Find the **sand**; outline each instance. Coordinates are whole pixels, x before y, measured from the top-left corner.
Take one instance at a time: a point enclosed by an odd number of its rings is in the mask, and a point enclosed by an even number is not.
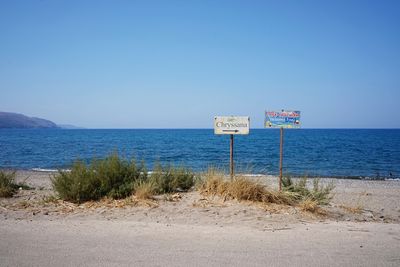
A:
[[[262,205],[204,197],[195,192],[186,193],[173,196],[159,196],[156,201],[139,202],[114,201],[77,205],[61,202],[53,202],[47,197],[53,195],[48,173],[32,172],[18,172],[18,181],[25,180],[36,190],[22,190],[12,199],[0,199],[0,266],[158,266],[219,266],[223,265],[240,266],[400,266],[400,181],[371,181],[324,179],[324,183],[332,181],[336,184],[335,195],[330,206],[325,207],[322,214],[305,213],[298,208],[273,205]],[[276,177],[263,177],[263,182],[275,186]]]

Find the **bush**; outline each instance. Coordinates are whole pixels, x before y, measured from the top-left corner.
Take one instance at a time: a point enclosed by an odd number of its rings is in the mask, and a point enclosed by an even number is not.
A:
[[[93,160],[89,166],[82,162],[78,162],[74,163],[70,172],[61,171],[51,179],[54,188],[62,199],[77,203],[81,203],[90,200],[97,200],[105,196],[110,197],[115,199],[124,198],[132,194],[135,182],[141,180],[147,180],[147,172],[143,163],[137,167],[135,161],[129,162],[120,158],[116,153],[101,160]]]
[[[180,167],[176,168],[177,167],[170,166],[163,168],[159,163],[155,168],[153,172],[150,177],[150,181],[154,184],[155,188],[154,187],[155,193],[160,194],[178,192],[187,191],[193,187],[195,183],[195,174],[188,169],[184,167]]]
[[[16,172],[15,171],[11,172],[7,172],[0,170],[0,197],[12,197],[18,190],[19,189],[27,190],[34,189],[31,187],[24,183],[29,177],[24,180],[23,182],[15,183]]]
[[[77,161],[79,162],[74,163],[70,172],[64,171],[60,171],[51,179],[54,190],[58,193],[60,198],[64,200],[73,202],[75,203],[79,203],[90,200],[96,200],[102,197],[104,190],[101,189],[101,181],[97,176],[92,166],[86,166],[83,162]]]
[[[135,182],[139,180],[147,180],[147,172],[143,162],[138,167],[134,160],[130,162],[119,158],[117,154],[114,154],[102,160],[97,160],[92,164],[95,171],[97,177],[100,181],[101,185],[101,195],[110,197],[116,199],[124,198],[132,194],[134,187]]]
[[[333,183],[329,183],[328,185],[324,186],[320,185],[320,179],[313,179],[313,186],[311,190],[307,186],[307,178],[305,177],[299,180],[298,182],[294,183],[290,177],[285,177],[282,179],[283,191],[287,192],[292,195],[292,197],[298,201],[305,201],[310,202],[314,201],[319,205],[325,205],[329,203],[333,196],[330,194],[335,187]]]
[[[7,173],[3,171],[0,171],[0,197],[11,197],[14,195],[18,188],[16,184],[14,183],[16,174],[13,172]]]
[[[79,161],[73,164],[71,171],[60,171],[52,179],[53,186],[60,198],[71,202],[80,203],[90,200],[97,200],[105,196],[115,199],[126,198],[134,193],[140,198],[149,198],[154,194],[170,193],[180,191],[187,191],[194,185],[195,177],[193,173],[184,167],[176,168],[171,166],[164,168],[159,164],[149,178],[144,163],[138,165],[133,161],[127,161],[120,158],[117,153],[100,160],[95,160],[89,165]]]

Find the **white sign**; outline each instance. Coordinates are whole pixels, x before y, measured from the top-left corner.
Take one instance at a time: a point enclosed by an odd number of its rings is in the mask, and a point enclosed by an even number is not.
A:
[[[216,116],[214,119],[214,133],[217,134],[232,134],[236,135],[238,134],[245,135],[249,134],[250,118],[247,116]]]

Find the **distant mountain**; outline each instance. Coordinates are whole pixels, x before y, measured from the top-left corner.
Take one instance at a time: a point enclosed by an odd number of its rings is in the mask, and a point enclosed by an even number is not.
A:
[[[84,129],[83,127],[73,126],[75,125],[63,124],[60,124],[56,125],[60,128],[65,129]]]
[[[22,114],[13,113],[5,112],[0,112],[0,128],[60,128],[54,122],[47,120],[39,118],[33,117],[29,117]]]

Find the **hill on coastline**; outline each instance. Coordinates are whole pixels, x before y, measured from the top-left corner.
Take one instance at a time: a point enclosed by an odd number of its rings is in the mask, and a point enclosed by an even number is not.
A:
[[[0,128],[60,128],[58,125],[51,121],[40,118],[33,117],[29,117],[22,114],[6,112],[0,112]]]

